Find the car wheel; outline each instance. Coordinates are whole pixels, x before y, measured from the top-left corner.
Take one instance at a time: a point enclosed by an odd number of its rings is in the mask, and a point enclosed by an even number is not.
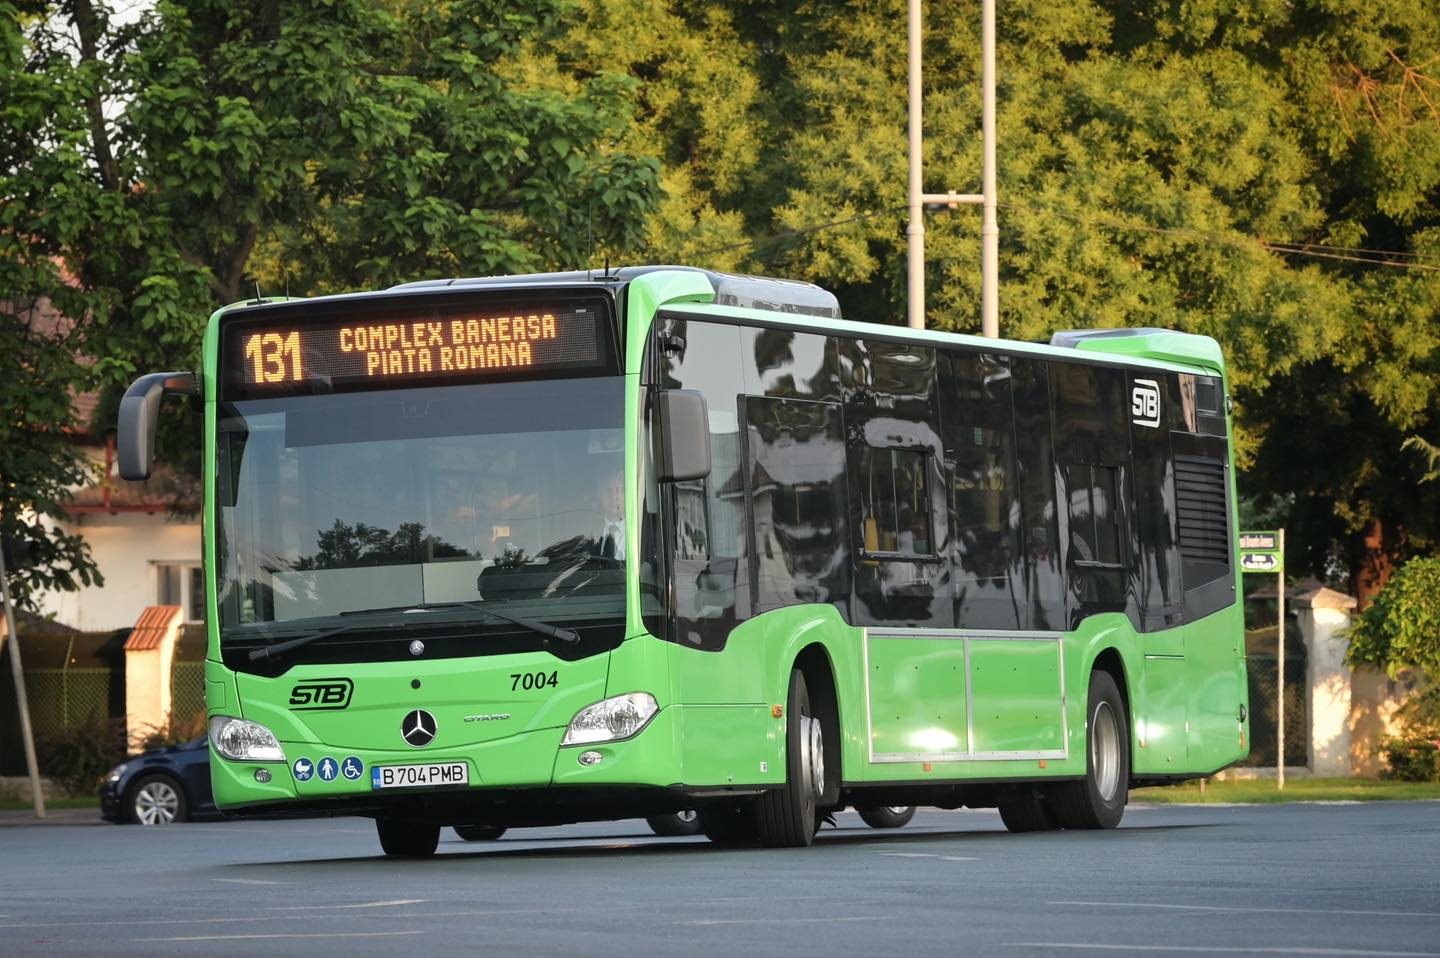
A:
[[[468,842],[485,841],[493,841],[498,839],[507,831],[507,827],[499,826],[469,825],[457,825],[452,827],[459,837]]]
[[[872,828],[886,829],[903,827],[913,818],[916,810],[914,806],[857,806],[856,810],[864,822]]]
[[[379,840],[386,855],[395,857],[424,858],[434,855],[438,844],[440,826],[396,818],[377,818],[376,823]]]
[[[685,810],[663,815],[648,816],[646,820],[649,826],[658,836],[687,836],[699,834],[702,830],[697,811],[691,810]]]
[[[166,775],[152,774],[141,778],[131,787],[127,804],[128,817],[132,822],[143,825],[164,825],[186,820],[187,804],[183,791],[175,780]]]

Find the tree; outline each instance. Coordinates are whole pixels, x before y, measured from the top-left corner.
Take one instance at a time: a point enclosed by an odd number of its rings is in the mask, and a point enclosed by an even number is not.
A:
[[[1242,12],[1219,0],[1159,6],[1127,0],[1096,0],[1077,4],[1014,3],[999,9],[999,151],[1002,331],[1012,338],[1043,339],[1059,328],[1157,325],[1215,336],[1229,358],[1244,492],[1294,507],[1284,521],[1304,550],[1300,570],[1322,573],[1343,565],[1363,602],[1391,566],[1440,535],[1430,489],[1414,490],[1440,446],[1434,355],[1440,336],[1440,240],[1436,218],[1440,164],[1440,79],[1430,74],[1440,52],[1440,16],[1426,0],[1251,5]],[[766,5],[732,2],[682,6],[657,0],[592,0],[581,7],[587,37],[618,21],[654,23],[668,42],[599,40],[645,82],[641,114],[644,142],[665,160],[661,181],[673,191],[651,226],[659,248],[707,252],[695,235],[708,223],[741,232],[718,256],[745,269],[805,277],[835,288],[851,317],[898,324],[905,299],[906,49],[902,3]],[[980,175],[978,18],[946,16],[932,8],[925,43],[926,188],[977,191]],[[927,299],[930,325],[968,332],[979,328],[978,213],[965,209],[927,219]],[[689,46],[699,24],[715,65],[704,64]],[[1304,466],[1295,466],[1296,438],[1309,436]]]
[[[22,306],[50,303],[70,324],[41,343],[29,327],[7,327],[3,344],[33,362],[20,428],[24,442],[0,432],[0,475],[25,477],[0,505],[6,517],[27,509],[58,517],[64,488],[81,480],[78,461],[59,436],[82,425],[67,413],[70,391],[104,387],[110,399],[139,371],[196,367],[205,319],[216,307],[250,295],[255,277],[271,292],[309,293],[458,273],[495,273],[573,265],[596,243],[623,248],[637,240],[658,193],[654,161],[619,147],[634,90],[630,80],[602,71],[575,78],[570,92],[529,88],[507,73],[522,41],[556,14],[550,2],[460,0],[438,5],[412,0],[347,0],[318,6],[283,0],[244,6],[210,0],[162,0],[132,23],[120,25],[97,0],[64,0],[55,6],[0,0],[0,292]],[[94,571],[81,543],[51,537],[52,556],[32,575],[64,589]],[[161,453],[198,463],[199,432],[183,409],[167,412]],[[26,383],[0,386],[16,396]]]

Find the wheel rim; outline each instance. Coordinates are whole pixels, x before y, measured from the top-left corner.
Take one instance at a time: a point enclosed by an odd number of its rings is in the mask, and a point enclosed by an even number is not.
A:
[[[147,782],[137,793],[134,800],[134,807],[137,820],[143,825],[159,825],[172,823],[176,818],[179,806],[179,794],[171,785],[162,781]]]
[[[893,815],[898,816],[902,815],[909,811],[911,807],[909,806],[887,806],[885,809]]]
[[[823,793],[825,778],[822,729],[819,719],[806,715],[801,718],[802,723],[800,740],[801,748],[801,767],[804,780],[803,786],[807,794],[818,799]]]
[[[1108,803],[1114,799],[1119,789],[1120,748],[1118,726],[1115,715],[1108,702],[1101,702],[1097,705],[1092,719],[1091,746],[1096,787],[1101,798]]]
[[[698,813],[694,810],[686,810],[675,813],[677,820],[687,825],[695,822],[698,817]]]

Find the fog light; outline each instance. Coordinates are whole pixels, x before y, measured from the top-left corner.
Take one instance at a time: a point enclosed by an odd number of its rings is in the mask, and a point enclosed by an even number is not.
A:
[[[254,777],[257,782],[262,784],[269,783],[273,777],[269,769],[261,768],[255,771]]]
[[[600,752],[594,751],[585,751],[579,755],[578,760],[582,766],[591,766],[598,765],[603,760],[603,756]]]

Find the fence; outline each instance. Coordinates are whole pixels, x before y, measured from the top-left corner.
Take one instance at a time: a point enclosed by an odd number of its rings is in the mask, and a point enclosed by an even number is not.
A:
[[[206,711],[205,696],[204,661],[175,661],[172,666],[171,679],[171,730],[177,732],[200,731]]]
[[[65,730],[102,724],[112,715],[112,669],[87,667],[54,669],[25,669],[25,685],[32,726],[36,740],[41,742]],[[26,771],[12,674],[8,670],[0,674],[0,742],[0,775],[23,775]]]
[[[1251,750],[1245,765],[1273,768],[1276,764],[1277,750],[1277,707],[1278,675],[1276,656],[1250,654],[1248,661]],[[1285,765],[1290,766],[1307,766],[1309,762],[1310,720],[1308,713],[1309,699],[1306,672],[1306,657],[1303,653],[1285,656]]]

